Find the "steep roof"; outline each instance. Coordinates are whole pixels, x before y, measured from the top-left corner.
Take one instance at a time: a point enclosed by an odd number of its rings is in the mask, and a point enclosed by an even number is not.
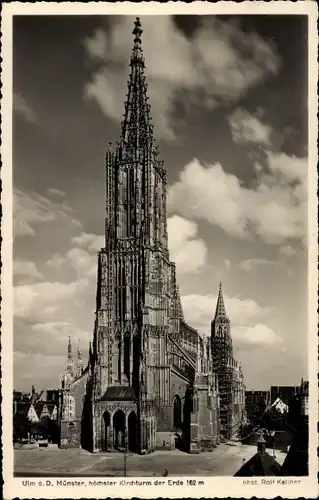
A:
[[[112,386],[107,389],[105,393],[101,399],[101,401],[120,401],[118,400],[127,401],[131,401],[136,399],[136,396],[133,388],[129,386]]]
[[[49,412],[48,404],[46,402],[38,401],[34,406],[36,412],[38,416],[39,417],[40,417],[42,413],[44,408],[46,407],[48,410]]]
[[[271,406],[270,408],[273,408],[282,413],[284,413],[288,411],[288,405],[287,405],[278,397]]]
[[[270,455],[266,452],[261,453],[257,452],[251,459],[244,463],[234,476],[246,477],[257,476],[276,476],[280,475],[280,466],[278,462]]]

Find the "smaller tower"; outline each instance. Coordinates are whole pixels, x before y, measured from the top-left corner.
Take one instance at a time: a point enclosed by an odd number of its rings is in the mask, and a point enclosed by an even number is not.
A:
[[[71,338],[69,335],[68,347],[67,366],[66,370],[69,375],[73,377],[74,373],[74,367],[72,355],[72,347]]]
[[[195,374],[193,390],[193,400],[191,417],[190,426],[190,453],[197,454],[195,453],[200,453],[201,449],[200,434],[200,424],[199,420],[200,406],[200,399],[199,388],[201,381],[201,353],[200,338],[198,334],[197,341],[197,351],[195,369]]]
[[[76,372],[77,377],[80,377],[82,375],[83,371],[83,363],[82,354],[80,348],[80,340],[78,340],[77,360],[77,374]]]
[[[233,388],[234,376],[233,378],[234,366],[233,349],[230,328],[230,321],[227,315],[223,295],[222,283],[220,283],[215,314],[211,324],[211,345],[213,361],[213,369],[218,381],[218,389],[220,400],[220,416],[221,434],[228,440],[232,434],[233,406]]]
[[[206,338],[202,339],[198,334],[197,341],[197,352],[195,368],[195,374],[193,390],[193,410],[191,416],[190,453],[198,453],[202,451],[211,451],[216,445],[218,441],[218,402],[215,384],[215,378],[209,358],[210,355]]]

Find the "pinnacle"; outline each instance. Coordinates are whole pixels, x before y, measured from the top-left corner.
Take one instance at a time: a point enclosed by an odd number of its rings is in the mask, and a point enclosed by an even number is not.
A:
[[[132,33],[135,35],[135,39],[134,40],[135,42],[138,41],[140,42],[140,38],[143,31],[141,27],[140,17],[136,17],[136,19],[134,23],[135,26]]]
[[[72,349],[71,336],[69,336],[68,339],[68,354],[71,355]]]

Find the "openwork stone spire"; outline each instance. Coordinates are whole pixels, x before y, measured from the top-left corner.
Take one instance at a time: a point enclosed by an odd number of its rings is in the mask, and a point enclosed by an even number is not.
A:
[[[142,29],[140,20],[137,16],[133,33],[134,37],[132,53],[130,61],[131,70],[128,82],[128,88],[127,99],[125,103],[125,108],[124,119],[122,123],[122,143],[126,152],[131,152],[132,160],[139,158],[142,149],[144,153],[149,152],[153,141],[153,127],[151,123],[150,112],[150,106],[148,102],[147,91],[147,85],[144,73],[145,64],[141,42]]]
[[[220,282],[216,309],[215,316],[215,320],[221,318],[225,318],[226,320],[227,316],[223,296],[222,283]]]

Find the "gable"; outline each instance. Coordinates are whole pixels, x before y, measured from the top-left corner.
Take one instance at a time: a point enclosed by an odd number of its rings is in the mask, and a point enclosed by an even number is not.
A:
[[[37,422],[39,419],[35,409],[33,405],[31,404],[28,411],[27,415],[29,419],[33,422]]]

